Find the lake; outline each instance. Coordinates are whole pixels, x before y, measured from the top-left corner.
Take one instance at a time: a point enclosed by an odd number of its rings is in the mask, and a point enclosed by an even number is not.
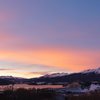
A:
[[[39,89],[50,88],[55,89],[64,87],[61,85],[34,85],[20,84],[15,84],[13,87],[14,90],[15,88],[15,90],[20,88],[29,89],[36,88],[34,89]],[[12,87],[12,85],[0,85],[0,91],[5,91],[3,90],[11,89]]]

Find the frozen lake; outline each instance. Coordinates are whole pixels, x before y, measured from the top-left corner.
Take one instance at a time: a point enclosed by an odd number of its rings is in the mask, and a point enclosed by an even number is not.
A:
[[[15,88],[15,90],[19,88],[32,89],[32,88],[39,89],[50,88],[55,89],[64,87],[61,85],[34,85],[20,84],[15,84],[13,87],[14,90]],[[12,87],[12,85],[0,85],[0,91],[5,91],[3,90],[11,89]]]

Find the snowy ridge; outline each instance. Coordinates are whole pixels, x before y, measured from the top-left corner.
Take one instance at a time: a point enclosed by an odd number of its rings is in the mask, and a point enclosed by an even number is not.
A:
[[[54,73],[52,74],[45,74],[47,75],[41,77],[45,78],[51,78],[64,76],[69,74],[65,73]]]
[[[100,67],[96,69],[91,69],[80,72],[83,74],[93,73],[100,74]]]

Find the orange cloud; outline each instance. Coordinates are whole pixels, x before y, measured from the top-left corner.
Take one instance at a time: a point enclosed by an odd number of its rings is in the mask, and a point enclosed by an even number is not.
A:
[[[69,70],[70,71],[78,71],[86,69],[92,67],[99,66],[99,62],[98,59],[100,59],[99,51],[97,52],[86,50],[79,51],[75,49],[75,50],[70,49],[66,49],[62,50],[49,48],[46,48],[42,49],[34,49],[30,50],[14,51],[5,51],[7,50],[0,51],[0,59],[13,61],[29,64],[40,64],[45,65],[52,66],[60,68],[62,67],[63,68],[67,71]],[[39,70],[41,70],[40,68]],[[33,68],[34,70],[34,67]]]

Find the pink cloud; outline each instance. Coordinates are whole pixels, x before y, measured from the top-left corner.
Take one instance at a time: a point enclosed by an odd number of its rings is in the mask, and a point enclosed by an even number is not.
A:
[[[15,13],[5,11],[1,11],[0,14],[0,22],[5,22],[15,19],[13,18],[17,18],[16,17]]]

